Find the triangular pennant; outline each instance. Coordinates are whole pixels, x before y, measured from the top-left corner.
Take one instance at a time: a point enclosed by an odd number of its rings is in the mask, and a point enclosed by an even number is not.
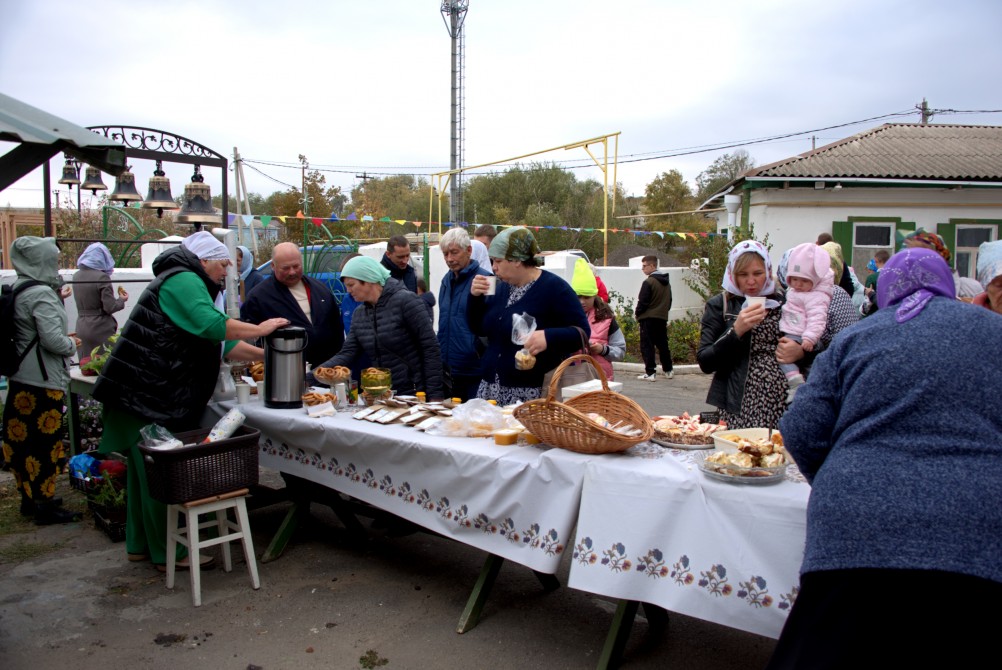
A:
[[[267,227],[271,221],[272,220],[272,216],[268,215],[262,215],[261,217],[260,215],[260,220],[263,227]]]
[[[246,215],[242,215],[242,219],[244,224],[249,227],[251,227],[254,219],[254,215],[248,215],[250,214]]]
[[[279,216],[277,217],[284,225],[286,222],[287,216]]]
[[[408,221],[400,219],[402,220],[394,220],[394,222],[400,225],[403,225],[407,223],[407,222]]]
[[[392,222],[390,218],[388,216],[384,216],[379,219],[380,222]]]
[[[361,218],[363,222],[368,221],[374,221],[374,218],[370,215],[365,215]]]
[[[305,216],[302,210],[299,210],[295,216],[297,218],[301,219],[305,218]]]
[[[228,224],[232,224],[236,217],[236,215],[231,213],[229,214],[228,215]]]
[[[311,222],[316,226],[321,226],[324,220],[318,217],[311,217]]]
[[[663,239],[664,237],[664,233],[660,231],[654,231],[654,234],[656,234],[661,238]]]
[[[330,221],[335,222],[336,222],[340,220],[336,214],[332,213],[329,218]]]
[[[347,218],[348,221],[356,221],[358,220],[356,214],[352,211]]]

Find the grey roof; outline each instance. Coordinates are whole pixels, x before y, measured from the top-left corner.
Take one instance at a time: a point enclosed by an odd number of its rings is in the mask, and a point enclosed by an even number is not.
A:
[[[19,146],[0,157],[0,190],[61,151],[67,152],[85,162],[113,175],[119,175],[125,168],[125,149],[120,143],[0,93],[0,141],[19,143]]]
[[[886,124],[798,156],[756,168],[745,174],[744,179],[752,180],[756,177],[910,179],[981,181],[1002,181],[1002,127],[989,126],[896,124]]]

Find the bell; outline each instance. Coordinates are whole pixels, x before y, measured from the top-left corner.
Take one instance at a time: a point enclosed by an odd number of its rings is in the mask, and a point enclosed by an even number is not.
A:
[[[62,169],[62,177],[57,183],[67,185],[72,189],[73,186],[81,184],[79,177],[79,171],[71,159],[67,158]]]
[[[114,191],[109,196],[109,201],[118,201],[124,204],[131,202],[143,200],[136,187],[135,180],[135,176],[131,171],[131,166],[127,166],[127,168],[116,180]]]
[[[221,216],[216,213],[211,201],[210,187],[204,183],[204,179],[200,173],[198,166],[196,166],[192,181],[185,186],[182,206],[174,221],[178,223],[189,223],[194,224],[196,229],[201,229],[203,223],[222,225]]]
[[[179,208],[174,200],[170,188],[170,182],[162,169],[162,161],[157,161],[154,176],[150,178],[148,194],[146,200],[142,203],[142,208],[149,209],[156,209],[158,218],[162,217],[164,209],[173,210]]]
[[[103,183],[100,170],[95,167],[89,166],[86,168],[84,184],[79,185],[81,189],[91,190],[93,195],[96,195],[97,190],[107,190],[107,186]]]

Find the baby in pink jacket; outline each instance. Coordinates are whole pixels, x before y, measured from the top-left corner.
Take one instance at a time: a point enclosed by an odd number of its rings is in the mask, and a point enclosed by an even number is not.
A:
[[[780,328],[788,338],[800,342],[805,351],[813,351],[827,324],[828,311],[833,289],[834,277],[829,254],[821,247],[813,243],[797,245],[790,253],[786,280],[789,287],[781,313]],[[791,402],[798,387],[804,383],[804,377],[796,364],[781,364],[790,389],[788,398]]]

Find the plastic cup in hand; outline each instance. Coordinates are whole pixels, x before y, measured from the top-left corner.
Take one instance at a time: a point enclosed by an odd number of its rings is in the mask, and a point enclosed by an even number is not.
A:
[[[488,287],[486,291],[485,295],[496,295],[497,276],[487,276],[486,279],[488,282]]]
[[[765,296],[747,296],[746,299],[748,306],[751,307],[757,305],[765,306],[766,298]]]

